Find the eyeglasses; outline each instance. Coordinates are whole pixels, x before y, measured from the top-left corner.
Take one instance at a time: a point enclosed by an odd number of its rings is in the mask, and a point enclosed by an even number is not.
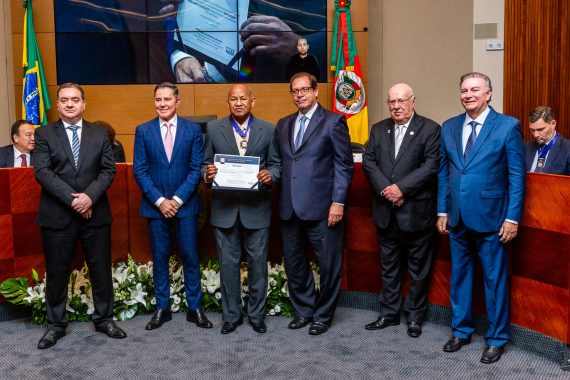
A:
[[[397,104],[404,105],[413,97],[414,97],[413,93],[411,96],[406,99],[395,99],[391,100],[389,99],[387,100],[387,104],[391,107],[395,107]]]
[[[291,95],[298,95],[300,94],[304,95],[308,94],[311,89],[312,91],[312,87],[301,87],[303,88],[293,89],[290,92]]]

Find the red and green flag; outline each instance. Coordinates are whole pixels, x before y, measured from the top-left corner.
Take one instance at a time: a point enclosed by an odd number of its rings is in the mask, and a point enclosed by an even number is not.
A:
[[[351,141],[363,144],[368,140],[368,120],[367,101],[358,54],[352,31],[350,7],[351,0],[335,0],[335,12],[331,59],[331,70],[335,72],[333,94],[333,111],[345,115],[347,119]]]
[[[34,28],[32,4],[32,0],[25,0],[23,5],[25,9],[23,39],[23,79],[22,118],[31,121],[34,126],[38,126],[47,124],[46,110],[51,108],[48,91]]]

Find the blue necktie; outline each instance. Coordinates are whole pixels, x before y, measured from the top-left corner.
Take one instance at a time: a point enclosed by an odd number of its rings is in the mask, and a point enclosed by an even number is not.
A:
[[[77,168],[79,152],[80,144],[78,134],[77,132],[79,128],[78,126],[72,125],[74,126],[69,126],[68,129],[72,131],[72,142],[71,146],[72,154],[74,159],[75,165]]]
[[[302,116],[300,120],[300,126],[294,141],[294,145],[295,151],[296,152],[300,146],[302,142],[305,130],[305,124],[308,119],[306,116]]]
[[[477,136],[476,128],[478,124],[476,121],[472,121],[468,124],[472,126],[472,130],[467,142],[464,153],[464,158],[466,159],[467,158],[470,151],[475,143]]]

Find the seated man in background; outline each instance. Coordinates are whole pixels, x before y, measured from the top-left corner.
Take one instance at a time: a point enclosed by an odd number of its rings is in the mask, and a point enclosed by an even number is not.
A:
[[[125,163],[126,161],[124,149],[120,141],[115,138],[116,132],[110,124],[102,120],[98,120],[93,123],[100,126],[101,126],[107,129],[112,147],[114,159],[114,163]]]
[[[565,175],[570,175],[570,140],[563,137],[556,131],[556,122],[554,113],[550,107],[546,106],[537,106],[529,113],[529,129],[535,140],[525,143],[526,155],[525,153],[526,170],[530,172]]]
[[[0,148],[0,168],[25,167],[30,166],[32,150],[34,149],[35,142],[34,137],[35,129],[31,122],[24,120],[18,120],[11,126],[11,134],[12,144]]]

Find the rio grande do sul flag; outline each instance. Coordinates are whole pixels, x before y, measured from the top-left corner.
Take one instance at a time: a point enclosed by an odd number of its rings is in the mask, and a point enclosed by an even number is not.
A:
[[[36,127],[47,124],[46,110],[50,110],[51,106],[39,50],[37,43],[34,27],[32,5],[32,0],[24,0],[24,7],[25,9],[23,39],[23,61],[22,59],[23,74],[22,119],[30,121]]]
[[[368,140],[368,119],[367,102],[359,59],[352,31],[350,7],[351,0],[335,0],[335,12],[331,59],[331,70],[335,72],[332,103],[334,112],[344,114],[347,119],[351,141],[363,144]]]

